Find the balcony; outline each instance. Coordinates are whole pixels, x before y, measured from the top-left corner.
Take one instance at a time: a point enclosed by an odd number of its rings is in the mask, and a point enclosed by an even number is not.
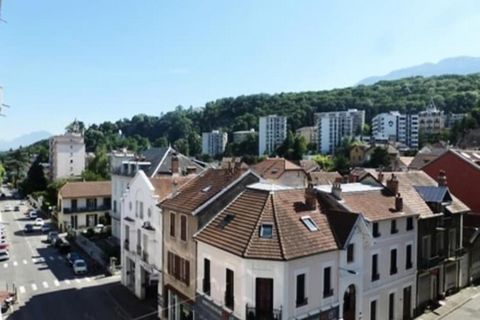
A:
[[[249,306],[247,303],[246,308],[246,319],[249,320],[255,320],[259,319],[266,320],[278,320],[282,319],[282,312],[281,307],[278,309],[273,309],[270,311],[266,311],[262,309],[264,308],[258,307],[260,308]]]
[[[438,256],[434,256],[436,257],[426,258],[421,258],[418,264],[418,268],[422,270],[426,270],[438,265],[439,264],[444,260],[444,257]]]
[[[97,206],[87,207],[67,208],[63,208],[63,212],[64,214],[75,213],[94,212],[101,211],[108,211],[112,208],[111,207],[110,205],[106,206]]]

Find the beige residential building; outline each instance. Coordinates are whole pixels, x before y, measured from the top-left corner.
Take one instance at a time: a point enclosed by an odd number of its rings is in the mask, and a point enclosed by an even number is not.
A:
[[[307,127],[303,127],[296,130],[296,135],[304,137],[307,144],[314,143],[316,144],[317,142],[317,138],[316,127],[314,126],[311,126]]]
[[[78,230],[96,226],[99,222],[101,217],[105,217],[108,213],[111,207],[111,185],[110,181],[92,181],[90,182],[68,182],[59,190],[56,216],[57,226],[61,231]]]
[[[81,175],[85,168],[86,157],[84,137],[80,132],[78,126],[74,126],[73,130],[62,135],[55,136],[50,139],[49,144],[50,177],[53,180],[69,178]]]

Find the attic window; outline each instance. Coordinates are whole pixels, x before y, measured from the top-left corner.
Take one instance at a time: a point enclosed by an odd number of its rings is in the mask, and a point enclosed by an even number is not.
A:
[[[221,222],[219,223],[219,227],[223,229],[227,225],[234,219],[235,215],[231,213],[227,213]]]
[[[310,231],[317,231],[319,230],[318,227],[311,217],[307,216],[305,216],[301,218],[302,221],[305,225]]]
[[[262,224],[260,227],[260,238],[269,239],[271,239],[273,235],[273,225],[271,224]]]
[[[206,187],[201,190],[201,191],[205,193],[209,191],[210,190],[212,186],[210,185]]]

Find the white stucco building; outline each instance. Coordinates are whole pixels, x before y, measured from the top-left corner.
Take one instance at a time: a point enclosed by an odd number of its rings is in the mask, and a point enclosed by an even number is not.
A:
[[[413,149],[417,149],[419,145],[419,114],[401,114],[397,111],[393,111],[391,112],[379,114],[372,119],[372,134],[375,140],[379,141],[391,140],[400,142]]]
[[[259,122],[259,155],[263,155],[265,154],[269,155],[275,152],[278,147],[283,143],[287,135],[287,117],[283,116],[273,115],[268,115],[270,116],[260,117]]]
[[[161,210],[157,205],[171,194],[176,192],[177,188],[194,176],[165,176],[150,178],[140,169],[130,182],[121,200],[122,204],[121,235],[122,251],[121,255],[122,263],[122,273],[121,282],[133,292],[140,299],[157,297],[158,286],[162,287],[161,279],[163,248],[163,228]]]

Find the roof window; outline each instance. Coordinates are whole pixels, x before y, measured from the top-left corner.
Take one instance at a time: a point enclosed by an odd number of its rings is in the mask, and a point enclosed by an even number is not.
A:
[[[269,239],[271,239],[273,235],[273,225],[271,224],[262,224],[260,227],[260,238]]]
[[[303,216],[305,217],[301,217],[301,219],[305,226],[311,231],[317,231],[319,230],[318,227],[311,217],[307,216]]]

